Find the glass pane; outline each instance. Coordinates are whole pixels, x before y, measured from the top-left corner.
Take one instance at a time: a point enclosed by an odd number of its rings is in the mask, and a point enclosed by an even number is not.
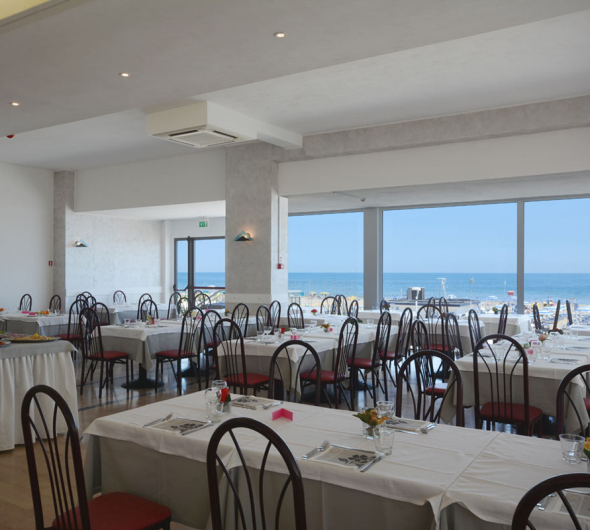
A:
[[[301,297],[300,303],[304,306],[319,306],[323,297],[330,295],[343,294],[350,300],[358,297],[361,308],[363,293],[363,214],[359,212],[297,216],[289,217],[289,285],[290,297],[294,299]]]
[[[188,240],[175,240],[175,271],[174,279],[177,290],[182,291],[186,290],[188,285]]]
[[[517,230],[517,209],[515,203],[504,204],[476,205],[452,207],[385,211],[383,217],[383,292],[385,299],[403,300],[407,298],[408,289],[412,287],[424,288],[424,299],[443,296],[459,303],[458,311],[465,312],[469,307],[469,299],[476,300],[482,310],[490,311],[504,302],[516,304]]]
[[[219,239],[197,239],[193,241],[194,249],[194,285],[201,288],[218,287],[225,287],[225,238]]]
[[[585,233],[590,223],[590,198],[531,202],[525,203],[525,308],[532,310],[532,303],[539,303],[541,316],[551,320],[554,315],[553,304],[560,299],[564,305],[566,299],[574,301],[582,317],[587,308],[583,304],[590,304],[590,245]],[[565,307],[561,306],[560,315],[566,316]]]

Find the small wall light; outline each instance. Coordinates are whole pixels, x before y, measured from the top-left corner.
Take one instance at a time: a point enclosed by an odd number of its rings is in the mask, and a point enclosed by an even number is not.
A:
[[[73,247],[84,248],[88,247],[88,245],[81,239],[74,242]]]
[[[235,238],[234,237],[234,241],[253,241],[253,239],[251,235],[243,230],[242,230],[239,235]]]

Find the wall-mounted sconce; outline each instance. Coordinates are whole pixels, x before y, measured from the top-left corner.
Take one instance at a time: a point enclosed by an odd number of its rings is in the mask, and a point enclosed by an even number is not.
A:
[[[74,242],[73,247],[84,248],[88,247],[88,245],[81,239]]]
[[[233,240],[236,241],[253,241],[253,239],[251,235],[243,230],[242,230],[240,234]]]

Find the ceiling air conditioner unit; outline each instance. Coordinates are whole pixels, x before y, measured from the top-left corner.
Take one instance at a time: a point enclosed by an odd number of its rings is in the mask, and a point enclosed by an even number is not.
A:
[[[243,122],[243,116],[230,110],[208,102],[201,102],[189,105],[146,114],[146,127],[149,135],[178,143],[198,148],[244,141],[253,140],[252,136],[244,131],[249,128]]]

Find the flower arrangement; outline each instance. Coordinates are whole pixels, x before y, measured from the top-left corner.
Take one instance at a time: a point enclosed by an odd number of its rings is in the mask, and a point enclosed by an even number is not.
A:
[[[320,326],[326,333],[332,330],[331,325],[328,323],[324,323],[320,325]]]
[[[315,317],[318,312],[318,310],[314,308],[314,309],[311,310],[311,312]]]
[[[146,323],[149,325],[154,325],[155,323],[154,319],[149,313],[146,317]]]
[[[588,459],[588,464],[590,468],[590,437],[587,437],[585,441],[583,446],[583,450],[585,454]]]
[[[231,313],[229,309],[225,309],[225,312],[224,313],[227,318]]]
[[[379,416],[378,410],[374,408],[367,408],[362,410],[358,413],[353,416],[360,419],[363,423],[364,431],[368,437],[373,437],[373,429],[383,423],[389,418],[386,416]]]
[[[231,412],[231,394],[229,393],[229,389],[226,387],[220,390],[219,395],[219,401],[224,404],[223,405],[222,409],[224,413],[228,413]]]

